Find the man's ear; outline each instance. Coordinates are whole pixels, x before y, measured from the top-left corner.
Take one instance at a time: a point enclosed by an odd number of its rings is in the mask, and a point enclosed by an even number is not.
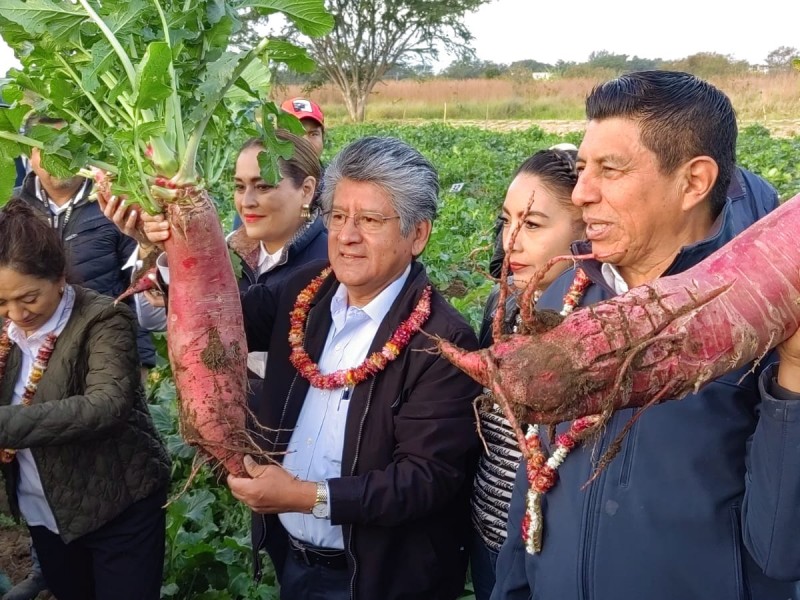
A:
[[[683,174],[680,180],[681,194],[683,199],[682,206],[683,210],[688,212],[707,200],[717,180],[719,173],[719,168],[715,160],[708,156],[698,156],[688,161],[683,168]]]
[[[426,220],[420,222],[415,225],[411,235],[413,239],[412,248],[412,253],[414,257],[419,256],[423,251],[429,239],[431,233],[432,225],[431,221]]]

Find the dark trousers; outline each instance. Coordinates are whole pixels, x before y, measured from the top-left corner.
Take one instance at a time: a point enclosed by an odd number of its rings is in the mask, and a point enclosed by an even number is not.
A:
[[[329,568],[321,565],[307,564],[299,559],[295,554],[289,551],[280,580],[280,600],[350,600],[350,571],[346,569],[341,570]]]
[[[116,518],[102,527],[67,544],[61,538],[44,527],[36,526],[29,528],[48,588],[60,600],[159,600],[162,579],[165,542],[165,515],[166,491],[162,490],[132,505]]]
[[[476,600],[489,600],[496,580],[496,565],[498,553],[485,544],[480,535],[473,528],[472,535],[472,545],[470,551],[470,569],[474,592]]]

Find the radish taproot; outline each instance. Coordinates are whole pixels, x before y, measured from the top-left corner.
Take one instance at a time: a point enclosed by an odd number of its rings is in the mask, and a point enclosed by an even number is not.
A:
[[[334,18],[324,10],[324,0],[285,0],[277,4],[253,0],[231,3],[203,0],[192,2],[130,2],[126,0],[79,0],[56,4],[0,0],[0,33],[16,53],[23,69],[11,72],[4,88],[4,99],[11,104],[0,119],[0,154],[18,157],[26,146],[39,148],[43,167],[54,177],[67,178],[89,165],[101,170],[80,172],[95,179],[99,194],[123,196],[152,214],[165,211],[173,233],[165,246],[171,270],[167,343],[180,404],[181,430],[186,440],[236,476],[245,476],[243,454],[259,451],[246,432],[246,345],[238,289],[218,216],[207,192],[231,165],[238,138],[260,137],[264,145],[262,176],[270,184],[279,181],[278,159],[291,157],[292,145],[274,137],[276,126],[303,134],[302,124],[269,101],[270,75],[267,62],[278,60],[294,68],[314,70],[306,51],[283,40],[262,39],[247,52],[229,51],[231,34],[242,26],[241,15],[246,10],[262,16],[280,12],[304,35],[317,36],[330,32]],[[40,124],[20,135],[22,120],[34,108],[69,125],[58,129]],[[0,169],[0,189],[8,185],[13,173]]]
[[[490,348],[468,353],[441,339],[437,347],[446,358],[494,393],[512,425],[523,452],[527,446],[519,422],[553,424],[589,415],[601,415],[598,430],[615,409],[649,406],[670,399],[680,399],[728,372],[764,357],[769,351],[794,333],[800,325],[800,251],[795,239],[800,228],[800,194],[760,220],[697,265],[677,275],[659,278],[611,299],[578,309],[552,328],[529,335],[501,335]],[[529,309],[523,317],[524,330],[536,331],[537,314]],[[500,309],[495,319],[504,318]]]

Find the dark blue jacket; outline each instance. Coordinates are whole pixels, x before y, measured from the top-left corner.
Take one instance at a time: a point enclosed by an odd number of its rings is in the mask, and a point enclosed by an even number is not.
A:
[[[88,187],[83,198],[76,203],[71,216],[62,232],[68,263],[68,278],[72,282],[112,297],[117,297],[130,285],[131,271],[122,269],[136,247],[136,241],[120,232],[116,225],[104,216],[97,203],[88,200]],[[26,175],[21,187],[15,189],[14,194],[29,203],[33,208],[49,218],[51,213],[35,195],[35,173],[31,172]],[[155,366],[155,349],[148,332],[140,328],[137,340],[140,360],[143,366]]]
[[[784,600],[794,598],[794,584],[784,580],[800,578],[800,443],[800,399],[778,400],[770,395],[773,367],[749,366],[720,378],[683,400],[666,402],[646,410],[625,438],[619,453],[594,482],[584,489],[596,461],[634,414],[635,408],[616,412],[599,441],[576,448],[559,468],[559,480],[543,500],[544,524],[543,551],[538,555],[527,554],[520,537],[527,483],[524,468],[519,469],[510,510],[508,539],[499,556],[493,600],[551,600],[557,598],[576,600]],[[702,242],[683,248],[666,274],[681,272],[715,251],[740,231],[751,204],[729,200],[717,221],[717,231]],[[581,263],[593,282],[580,304],[592,304],[616,295],[604,282],[597,262]],[[538,306],[560,309],[574,272],[570,269],[544,293]],[[579,254],[587,249],[585,242],[572,250]]]

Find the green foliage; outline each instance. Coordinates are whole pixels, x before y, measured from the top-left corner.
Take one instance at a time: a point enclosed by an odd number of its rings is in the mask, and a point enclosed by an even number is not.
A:
[[[767,179],[776,189],[782,202],[800,192],[800,137],[786,138],[773,138],[765,127],[757,125],[744,128],[740,133],[737,146],[737,160],[740,165]]]
[[[730,56],[712,52],[701,52],[676,61],[665,61],[660,68],[671,70],[684,71],[705,79],[721,76],[747,73],[750,69],[749,62],[742,60],[737,60]]]

